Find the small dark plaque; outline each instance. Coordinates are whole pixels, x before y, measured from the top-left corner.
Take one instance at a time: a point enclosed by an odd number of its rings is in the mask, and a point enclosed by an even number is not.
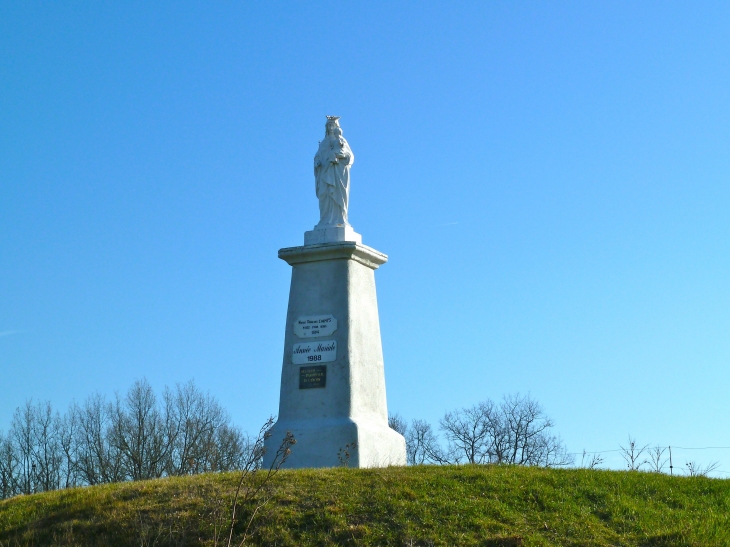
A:
[[[299,389],[320,388],[324,388],[326,385],[326,365],[319,365],[317,366],[308,366],[300,367],[299,384]]]

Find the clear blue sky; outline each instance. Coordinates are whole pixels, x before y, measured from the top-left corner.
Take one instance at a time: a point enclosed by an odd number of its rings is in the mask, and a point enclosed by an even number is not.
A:
[[[192,379],[216,396],[243,428],[253,432],[277,408],[290,267],[276,257],[278,248],[298,245],[318,219],[311,163],[328,114],[337,114],[354,153],[350,221],[367,243],[391,257],[376,274],[390,411],[436,423],[444,411],[513,392],[529,393],[542,403],[571,451],[616,449],[631,434],[644,443],[693,447],[730,446],[730,8],[728,2],[609,2],[346,3],[4,2],[0,5],[0,429],[7,429],[13,410],[27,399],[49,400],[60,410],[96,391],[112,396],[143,376],[156,388]],[[680,453],[679,459],[719,460],[730,473],[730,451]]]

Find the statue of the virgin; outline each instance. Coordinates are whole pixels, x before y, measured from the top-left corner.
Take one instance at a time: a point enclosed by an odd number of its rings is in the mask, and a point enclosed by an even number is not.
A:
[[[349,226],[348,219],[348,208],[350,181],[350,168],[354,162],[354,155],[343,135],[338,120],[339,116],[327,116],[325,138],[319,143],[319,147],[314,159],[314,169],[316,193],[319,200],[320,216],[320,221],[315,228],[323,228],[331,226]]]

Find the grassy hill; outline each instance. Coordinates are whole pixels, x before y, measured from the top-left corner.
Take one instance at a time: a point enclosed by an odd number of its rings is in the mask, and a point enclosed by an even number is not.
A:
[[[730,480],[676,477],[648,473],[489,466],[436,467],[426,466],[372,470],[338,469],[283,471],[270,484],[271,500],[254,521],[254,535],[247,544],[279,546],[365,545],[370,546],[452,545],[475,546],[714,546],[730,546]],[[213,545],[225,526],[238,475],[229,473],[110,485],[46,493],[0,501],[0,547],[57,545],[142,546]],[[244,518],[253,508],[243,507]]]

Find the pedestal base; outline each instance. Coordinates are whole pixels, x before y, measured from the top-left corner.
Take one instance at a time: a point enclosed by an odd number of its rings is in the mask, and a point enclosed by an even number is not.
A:
[[[398,466],[405,465],[405,439],[387,425],[373,420],[344,418],[334,419],[285,421],[279,420],[271,430],[272,434],[266,446],[265,467],[269,466],[282,440],[288,431],[292,432],[297,442],[291,449],[292,453],[286,467],[293,468],[309,468],[345,466],[359,468]]]
[[[346,225],[338,225],[336,226],[329,226],[317,227],[313,230],[305,232],[304,237],[304,246],[311,245],[335,242],[354,242],[362,245],[362,236],[353,230],[352,226]]]

